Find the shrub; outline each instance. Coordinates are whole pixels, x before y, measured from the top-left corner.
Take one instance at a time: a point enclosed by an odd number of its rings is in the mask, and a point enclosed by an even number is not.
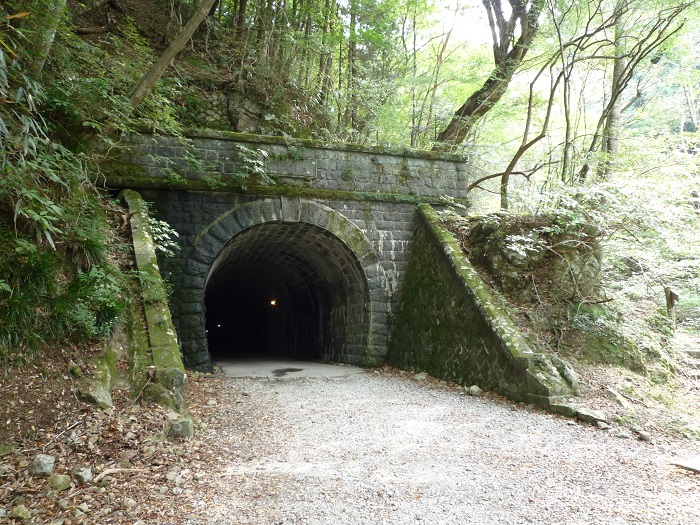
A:
[[[45,346],[69,341],[78,343],[109,334],[122,309],[120,271],[108,261],[111,234],[101,203],[99,193],[89,180],[82,158],[50,138],[49,127],[38,109],[45,98],[42,87],[22,74],[21,51],[7,35],[0,33],[0,163],[0,329],[0,365],[12,360],[32,358]]]

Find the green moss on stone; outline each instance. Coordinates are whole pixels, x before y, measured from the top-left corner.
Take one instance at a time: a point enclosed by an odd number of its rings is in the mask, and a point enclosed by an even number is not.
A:
[[[284,136],[269,136],[217,130],[188,128],[182,130],[182,136],[190,139],[205,138],[237,142],[303,147],[308,148],[337,150],[341,149],[346,151],[379,154],[404,157],[425,158],[460,162],[464,162],[464,156],[458,154],[416,149],[379,146],[368,146],[345,143],[327,143],[318,140],[301,138],[291,138]],[[132,129],[145,135],[152,135],[153,129],[136,123],[132,125]]]
[[[571,394],[571,389],[547,357],[533,353],[506,314],[500,309],[450,233],[439,225],[437,216],[432,208],[426,205],[419,205],[419,226],[413,241],[410,258],[399,302],[395,325],[391,334],[387,359],[389,363],[404,369],[426,371],[437,377],[454,380],[466,385],[476,384],[485,389],[496,391],[513,399],[546,406],[557,397]]]
[[[403,157],[401,164],[401,167],[397,178],[398,178],[401,184],[406,185],[412,177],[410,167],[409,169],[407,158]]]
[[[109,408],[113,406],[111,394],[111,390],[118,375],[116,365],[118,358],[118,348],[124,332],[124,324],[121,324],[114,332],[106,344],[105,350],[103,353],[95,355],[90,361],[93,366],[93,374],[82,376],[79,388],[79,396],[85,401],[101,408]]]
[[[18,446],[14,443],[0,443],[0,458],[13,452],[17,447]]]
[[[267,186],[250,183],[243,185],[237,180],[222,180],[216,191],[249,194],[260,196],[283,196],[292,198],[301,197],[325,200],[335,200],[403,203],[418,204],[423,203],[439,205],[444,203],[444,198],[436,196],[421,196],[413,194],[405,194],[401,189],[396,189],[394,193],[320,189],[316,188],[284,185]],[[213,191],[207,181],[194,179],[183,179],[179,181],[171,181],[166,183],[162,180],[151,176],[146,173],[142,173],[135,175],[114,175],[106,174],[107,184],[114,187],[146,189],[162,189],[204,191]],[[459,204],[468,205],[468,201],[464,199],[454,199]]]
[[[353,171],[351,167],[350,166],[346,166],[342,171],[341,176],[341,180],[344,182],[352,182],[354,179]]]
[[[148,368],[153,365],[153,361],[149,345],[145,322],[141,314],[140,303],[136,298],[132,298],[128,304],[128,319],[126,327],[127,331],[127,351],[129,367],[128,370],[128,381],[132,395],[136,397],[148,380]]]
[[[185,410],[184,393],[184,368],[175,330],[167,302],[167,297],[158,266],[153,243],[148,226],[147,211],[145,203],[139,194],[132,190],[125,190],[122,194],[132,213],[131,223],[135,254],[142,295],[149,355],[147,355],[141,342],[133,349],[132,354],[140,371],[132,373],[134,380],[145,386],[144,393],[147,398],[178,410]],[[155,373],[152,378],[146,369],[151,366],[155,366]],[[156,382],[148,383],[151,378]],[[139,330],[137,325],[133,331]]]
[[[169,390],[163,385],[156,383],[149,383],[143,390],[143,397],[146,401],[153,402],[161,406],[173,409],[176,409],[175,401]]]

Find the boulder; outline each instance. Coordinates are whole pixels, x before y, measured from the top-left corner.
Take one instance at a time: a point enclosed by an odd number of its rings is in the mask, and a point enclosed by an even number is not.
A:
[[[83,467],[78,469],[74,473],[74,477],[76,481],[80,484],[86,484],[90,483],[93,479],[93,473],[91,468],[87,467]]]
[[[17,505],[12,511],[11,518],[22,521],[31,519],[31,512],[23,505]]]
[[[168,431],[169,436],[185,438],[191,438],[194,434],[194,427],[192,418],[188,415],[183,415],[172,412],[168,417],[169,422]]]

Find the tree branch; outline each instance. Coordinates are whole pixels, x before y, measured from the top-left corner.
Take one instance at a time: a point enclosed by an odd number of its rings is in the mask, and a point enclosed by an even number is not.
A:
[[[529,3],[511,0],[511,18],[506,22],[500,0],[482,0],[488,15],[494,43],[494,57],[495,67],[480,89],[473,93],[455,113],[449,124],[437,137],[437,143],[432,150],[445,151],[464,141],[471,129],[503,96],[513,75],[521,64],[539,28],[538,19],[544,4],[544,0],[534,0]],[[515,23],[520,20],[520,36],[514,42]]]
[[[507,172],[498,172],[500,173],[491,174],[483,177],[472,183],[467,187],[466,191],[467,193],[476,188],[482,183],[488,180],[501,177]],[[508,173],[511,175],[517,175],[522,176],[529,180],[529,178],[542,168],[546,164],[541,164],[536,166],[530,171],[512,171]]]

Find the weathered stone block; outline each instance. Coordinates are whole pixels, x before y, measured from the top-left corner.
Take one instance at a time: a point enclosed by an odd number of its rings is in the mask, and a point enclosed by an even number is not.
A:
[[[208,273],[211,266],[201,262],[193,259],[190,259],[185,267],[184,271],[184,275],[190,276],[198,278],[204,278]]]
[[[82,485],[92,482],[93,478],[93,470],[89,467],[82,467],[75,470],[74,475],[76,482]]]
[[[47,476],[53,472],[55,462],[55,458],[53,456],[46,454],[37,454],[28,466],[28,473],[33,476]]]
[[[53,474],[49,477],[48,482],[49,486],[54,490],[59,491],[68,490],[71,486],[71,478],[69,475],[61,474]]]
[[[194,426],[192,418],[189,416],[183,416],[179,414],[174,414],[169,417],[168,435],[188,439],[194,437]]]
[[[296,198],[287,198],[283,197],[281,200],[281,210],[282,220],[286,222],[298,222],[300,214],[300,199]]]

